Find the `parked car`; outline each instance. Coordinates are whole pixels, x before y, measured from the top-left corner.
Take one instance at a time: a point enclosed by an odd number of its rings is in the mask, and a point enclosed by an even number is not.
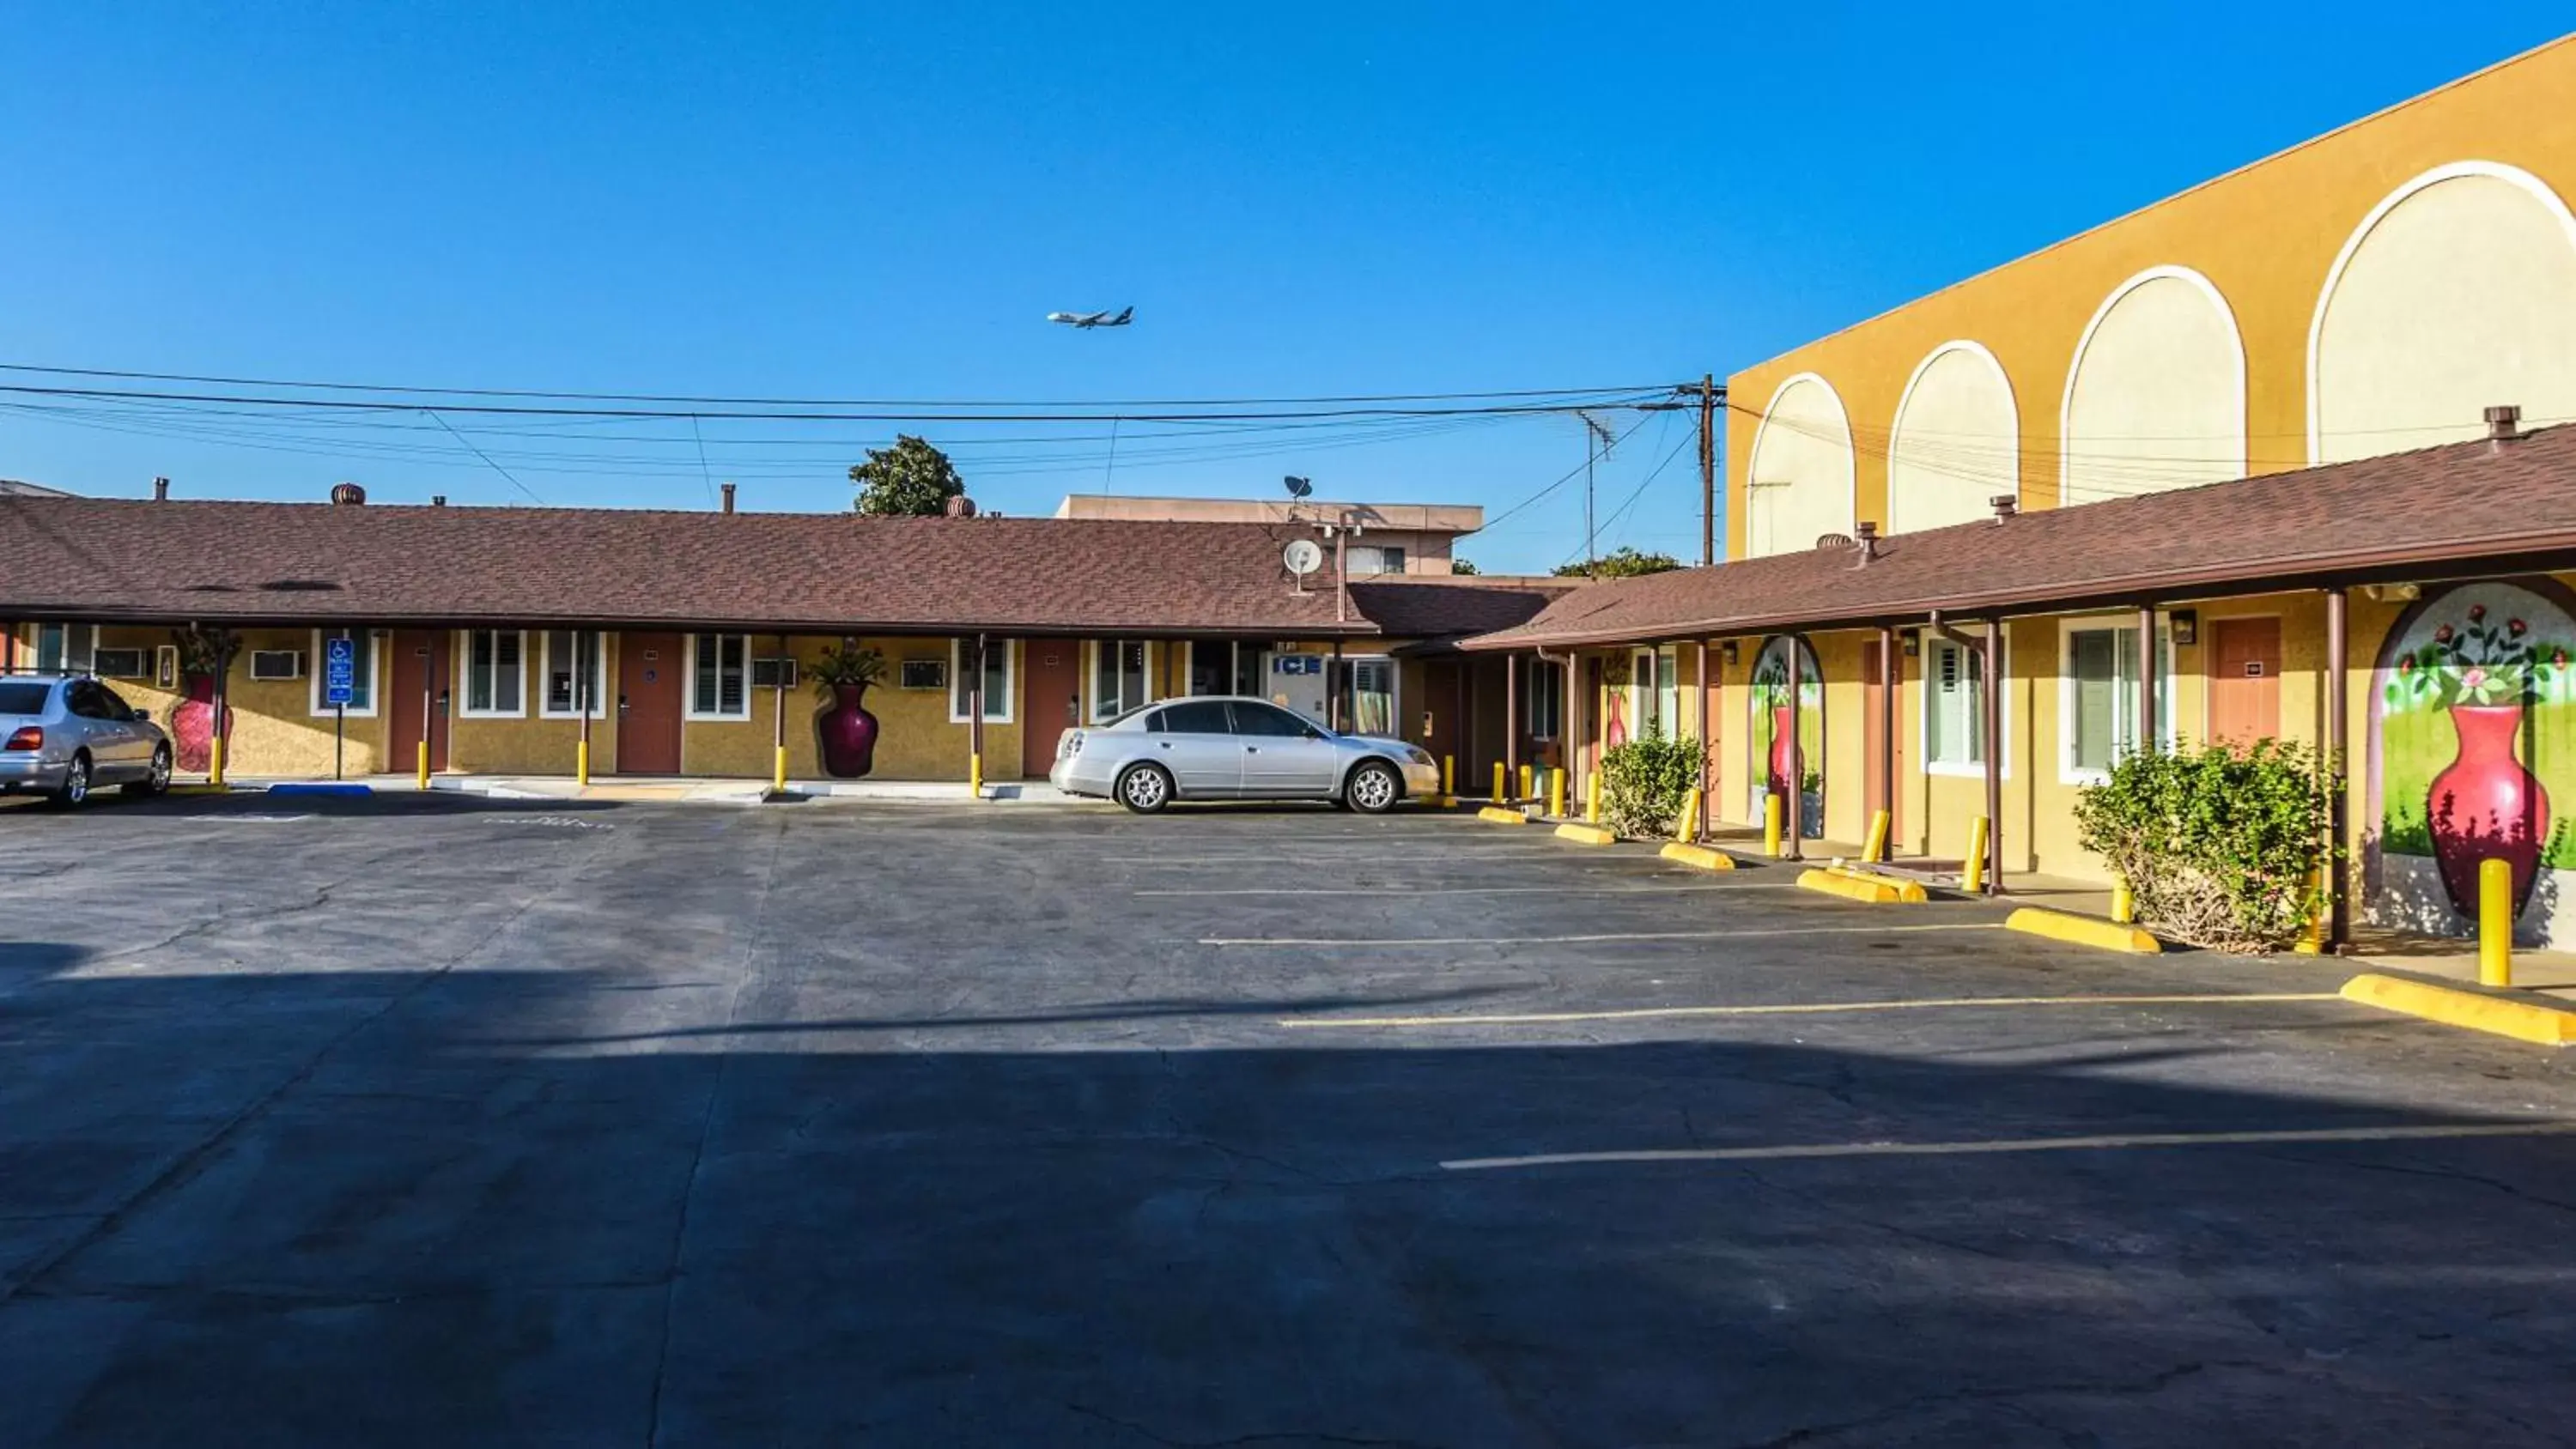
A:
[[[94,786],[120,784],[128,794],[154,795],[168,789],[174,752],[166,731],[96,678],[35,674],[0,674],[0,793],[42,792],[63,808],[84,804]]]
[[[1388,811],[1410,794],[1436,795],[1441,787],[1437,765],[1428,752],[1397,739],[1335,733],[1308,717],[1258,698],[1213,696],[1171,700],[1143,707],[1103,724],[1063,732],[1049,781],[1066,793],[1112,798],[1139,814],[1157,812],[1176,799],[1279,799],[1327,801],[1369,813]]]

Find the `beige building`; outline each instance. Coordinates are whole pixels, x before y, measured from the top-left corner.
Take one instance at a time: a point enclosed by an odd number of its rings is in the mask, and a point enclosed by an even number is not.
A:
[[[1338,502],[1316,499],[1268,500],[1072,494],[1064,498],[1053,516],[1059,519],[1323,526],[1347,524],[1348,569],[1353,578],[1389,574],[1446,575],[1452,572],[1453,540],[1483,527],[1483,508],[1476,505]]]

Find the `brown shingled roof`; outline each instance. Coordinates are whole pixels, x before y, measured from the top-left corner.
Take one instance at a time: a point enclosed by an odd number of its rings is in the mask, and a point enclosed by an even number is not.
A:
[[[1479,583],[1466,578],[1413,577],[1356,579],[1349,585],[1354,606],[1387,635],[1426,640],[1485,633],[1514,627],[1532,620],[1549,602],[1571,591],[1574,585],[1554,586],[1502,583]]]
[[[1552,604],[1526,625],[1464,641],[1474,651],[1910,621],[1936,610],[1965,615],[2176,601],[2262,586],[2303,587],[2482,565],[2520,570],[2576,562],[2576,426],[2561,426],[2497,444],[2479,440],[2199,487],[2055,509],[1887,538],[1868,562],[1850,548],[1779,555],[1588,586]]]
[[[1298,590],[1279,562],[1284,531],[1267,525],[537,508],[482,508],[0,497],[0,617],[275,622],[650,624],[800,630],[1311,634],[1376,632],[1363,618],[1338,623],[1329,576]]]

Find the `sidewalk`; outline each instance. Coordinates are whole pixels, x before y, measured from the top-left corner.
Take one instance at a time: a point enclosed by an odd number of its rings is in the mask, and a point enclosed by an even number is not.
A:
[[[757,779],[691,777],[595,776],[587,787],[569,777],[462,774],[433,774],[430,791],[475,794],[497,799],[645,801],[739,804],[759,804],[769,793],[769,782]],[[963,782],[789,780],[789,795],[832,800],[968,803],[970,797]],[[228,789],[262,792],[280,787],[361,787],[373,793],[417,793],[417,777],[407,774],[352,775],[337,783],[325,777],[229,777]],[[987,782],[981,797],[987,802],[1064,805],[1095,804],[1057,791],[1043,781]],[[203,789],[206,783],[202,774],[174,776],[174,788]]]

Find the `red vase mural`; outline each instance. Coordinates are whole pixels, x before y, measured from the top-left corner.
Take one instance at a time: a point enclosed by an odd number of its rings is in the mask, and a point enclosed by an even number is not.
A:
[[[863,704],[866,684],[837,684],[831,686],[832,703],[817,713],[815,720],[823,769],[834,778],[852,779],[867,776],[873,769],[873,752],[879,735],[879,721]]]
[[[1768,787],[1773,794],[1785,800],[1798,797],[1805,773],[1802,752],[1798,750],[1791,722],[1791,710],[1785,701],[1772,707],[1771,749],[1768,764]]]
[[[2533,887],[2549,828],[2549,803],[2541,783],[2517,756],[2517,744],[2525,717],[2522,704],[2456,704],[2448,711],[2458,736],[2458,752],[2452,763],[2433,779],[2427,798],[2429,828],[2444,888],[2456,910],[2474,919],[2478,900],[2477,875],[2481,860],[2502,857],[2511,867],[2515,910],[2519,914]]]
[[[210,675],[189,675],[185,681],[185,698],[171,710],[170,731],[174,745],[174,765],[177,770],[194,773],[207,771],[211,764],[211,747],[215,732],[214,713],[215,679]],[[234,713],[228,704],[225,709],[225,732],[229,736]]]

